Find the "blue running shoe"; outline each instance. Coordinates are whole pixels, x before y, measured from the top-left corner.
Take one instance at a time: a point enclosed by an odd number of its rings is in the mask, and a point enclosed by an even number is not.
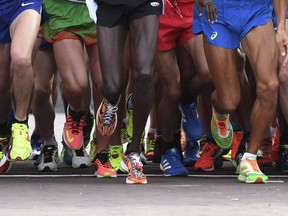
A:
[[[160,168],[163,172],[164,170],[164,176],[187,176],[189,173],[187,169],[184,166],[181,160],[180,155],[180,154],[177,148],[171,148],[162,156],[160,166]]]
[[[61,153],[61,157],[63,161],[64,162],[68,165],[72,165],[72,156],[73,154],[71,149],[67,146],[63,140],[62,139],[62,143],[63,147]]]
[[[43,142],[43,141],[40,135],[34,134],[33,133],[30,139],[32,150],[32,154],[31,152],[30,159],[33,160],[37,160],[37,159],[39,156],[40,155]]]
[[[187,141],[184,155],[183,159],[183,163],[185,166],[189,166],[190,165],[194,166],[194,165],[198,159],[199,158],[199,154],[200,146],[198,142],[199,141]]]
[[[202,122],[199,117],[197,110],[197,104],[198,103],[194,102],[193,103],[185,105],[181,104],[178,105],[180,111],[182,115],[182,126],[184,133],[185,131],[186,139],[189,140],[198,140],[202,138],[203,136],[203,127]]]

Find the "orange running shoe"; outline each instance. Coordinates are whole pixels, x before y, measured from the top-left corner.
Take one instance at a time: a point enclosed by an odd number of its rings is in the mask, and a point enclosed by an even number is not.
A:
[[[64,125],[63,134],[63,139],[66,145],[71,149],[78,150],[79,148],[80,150],[83,145],[83,130],[84,120],[84,116],[82,117],[81,118],[79,122],[78,121],[74,121],[72,117],[68,114],[67,113],[66,120],[66,121]]]
[[[234,131],[233,134],[233,139],[231,149],[231,160],[234,161],[236,160],[236,154],[238,150],[238,149],[243,137],[243,133],[244,134],[242,130],[238,131]]]
[[[196,162],[194,166],[194,170],[211,171],[215,170],[214,169],[214,161],[216,157],[220,156],[223,150],[219,148],[220,147],[215,144],[207,141],[203,147],[200,156]]]
[[[103,100],[98,109],[96,116],[96,124],[102,136],[111,136],[113,133],[117,125],[117,112],[118,108],[117,106],[118,102],[116,105],[112,105],[112,104],[107,101],[109,100],[104,99]]]
[[[131,153],[125,156],[124,157],[122,162],[121,163],[122,168],[128,173],[128,175],[126,179],[126,183],[129,184],[147,184],[147,179],[145,175],[143,173],[143,164],[141,163],[139,154],[134,152],[131,152]]]
[[[117,177],[117,172],[111,165],[109,160],[108,153],[99,153],[95,155],[97,156],[96,157],[95,164],[96,171],[94,175],[98,177],[96,178],[113,178]]]

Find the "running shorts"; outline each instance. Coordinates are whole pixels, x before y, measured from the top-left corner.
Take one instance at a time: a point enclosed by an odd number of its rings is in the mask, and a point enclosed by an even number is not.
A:
[[[66,39],[81,40],[87,45],[96,44],[96,26],[94,22],[89,15],[88,9],[85,3],[78,3],[65,0],[44,0],[43,6],[50,18],[43,24],[43,28],[41,29],[42,37],[47,41],[51,43],[59,41]]]
[[[159,17],[159,27],[158,42],[158,46],[157,51],[165,51],[170,50],[176,47],[176,46],[184,44],[187,41],[195,36],[192,31],[194,0],[184,1],[177,1],[177,3],[172,0],[165,0],[165,6],[164,15]]]
[[[142,18],[149,15],[159,15],[163,13],[163,4],[162,0],[96,0],[98,7],[96,14],[97,18],[97,25],[106,27],[111,28],[118,25],[124,25],[128,30],[129,26],[129,21],[137,19]]]
[[[197,7],[194,8],[194,13],[193,34],[199,34],[204,33],[205,36],[209,43],[215,46],[230,49],[234,49],[238,48],[241,41],[248,33],[251,29],[257,26],[261,26],[266,24],[272,17],[273,5],[271,0],[214,0],[215,5],[217,9],[218,18],[217,22],[211,23],[208,22],[204,10],[203,16],[200,17]]]
[[[40,14],[42,6],[42,0],[13,0],[5,1],[7,0],[2,1],[0,0],[0,44],[4,44],[9,43],[11,42],[10,29],[10,27],[13,22],[18,16],[20,14],[24,11],[30,9],[34,10]],[[6,4],[5,2],[10,2]]]

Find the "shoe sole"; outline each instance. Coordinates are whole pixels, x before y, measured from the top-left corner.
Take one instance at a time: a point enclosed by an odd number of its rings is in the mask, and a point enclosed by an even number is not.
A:
[[[238,180],[239,181],[243,183],[252,184],[263,184],[267,183],[267,180],[262,179],[264,178],[258,177],[253,181],[249,180],[248,177],[244,176],[240,174],[239,173]]]
[[[103,175],[98,174],[97,170],[94,174],[94,176],[96,176],[98,178],[117,178],[117,174],[113,175],[112,175],[108,173],[106,173]]]
[[[39,164],[37,167],[38,171],[41,172],[54,172],[58,171],[58,169],[57,164],[55,167],[55,164],[51,163],[48,163],[44,164]]]

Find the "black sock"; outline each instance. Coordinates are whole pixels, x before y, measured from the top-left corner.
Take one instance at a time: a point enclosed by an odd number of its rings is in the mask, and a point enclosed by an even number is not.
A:
[[[69,115],[71,115],[73,119],[74,120],[79,122],[81,118],[85,115],[85,111],[83,111],[77,112],[73,110],[69,107],[68,111]]]
[[[5,122],[2,124],[0,124],[0,134],[3,135],[8,135],[9,133],[9,129],[7,127],[8,122],[9,121]]]
[[[196,101],[196,97],[192,96],[189,89],[188,85],[182,85],[181,88],[182,91],[181,102],[183,105],[191,104],[192,102]]]
[[[18,120],[14,117],[13,123],[24,124],[28,125],[28,118],[27,118],[23,121]]]

